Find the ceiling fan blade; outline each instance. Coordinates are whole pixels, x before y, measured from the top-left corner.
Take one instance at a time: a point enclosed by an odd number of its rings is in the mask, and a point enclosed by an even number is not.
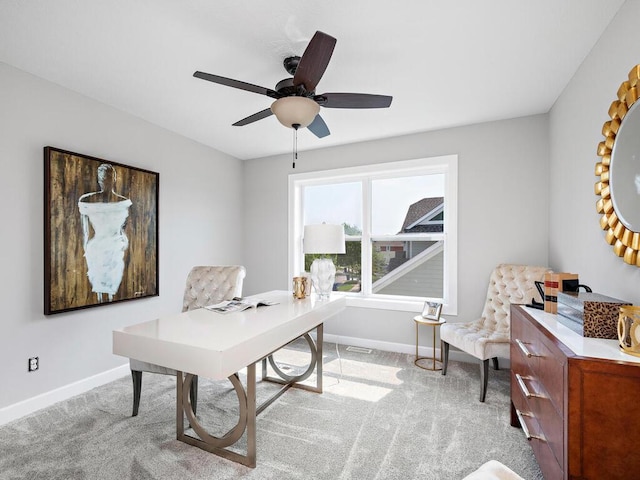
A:
[[[336,42],[335,38],[318,30],[311,39],[299,61],[293,80],[294,86],[304,85],[306,92],[313,92],[323,75],[327,67],[333,52]]]
[[[193,75],[194,77],[227,86],[243,90],[268,96],[277,99],[283,97],[279,93],[271,89],[232,79],[199,71],[196,71]]]
[[[388,108],[391,104],[393,97],[391,96],[369,94],[353,93],[323,93],[325,94],[315,96],[313,99],[323,107],[328,108],[352,108],[356,109],[375,108]]]
[[[307,129],[311,131],[315,135],[319,138],[327,137],[330,133],[330,132],[326,124],[320,115],[318,113],[312,123],[307,126]]]
[[[233,126],[244,126],[257,121],[268,117],[273,114],[270,108],[261,111],[247,117],[234,123]]]

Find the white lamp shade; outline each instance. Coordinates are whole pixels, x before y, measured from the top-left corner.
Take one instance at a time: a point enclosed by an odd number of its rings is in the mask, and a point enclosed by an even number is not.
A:
[[[281,98],[272,103],[271,110],[281,124],[291,129],[296,123],[301,129],[311,124],[320,110],[319,104],[307,97],[292,96]]]
[[[345,241],[344,228],[342,225],[320,224],[315,225],[304,225],[304,253],[309,254],[345,254]]]

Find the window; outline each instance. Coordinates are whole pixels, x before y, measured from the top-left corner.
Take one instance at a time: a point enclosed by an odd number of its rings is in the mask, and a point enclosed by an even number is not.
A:
[[[302,233],[304,224],[328,223],[344,225],[346,239],[346,254],[333,256],[337,271],[334,290],[346,293],[349,305],[406,310],[413,310],[427,299],[444,303],[444,312],[455,315],[457,308],[457,155],[431,158],[300,174],[291,174],[289,179],[290,227],[290,276],[308,269],[314,257],[302,252]]]

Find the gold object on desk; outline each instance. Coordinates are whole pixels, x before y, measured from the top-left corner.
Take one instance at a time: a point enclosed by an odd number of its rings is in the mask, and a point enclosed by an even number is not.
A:
[[[308,291],[309,287],[307,281],[307,277],[303,276],[297,276],[293,278],[293,296],[298,299],[302,299],[306,297],[309,292]]]
[[[618,338],[620,343],[620,347],[623,352],[640,357],[640,306],[621,306],[618,322]]]

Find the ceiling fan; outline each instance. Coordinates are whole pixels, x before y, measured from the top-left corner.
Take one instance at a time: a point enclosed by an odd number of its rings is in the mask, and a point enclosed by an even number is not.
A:
[[[270,108],[265,109],[236,122],[232,126],[244,126],[275,114],[279,121],[286,127],[297,129],[306,127],[320,139],[330,134],[329,129],[319,113],[320,107],[329,108],[351,108],[355,109],[372,108],[386,108],[390,106],[393,97],[389,96],[358,93],[325,93],[317,95],[315,90],[328,65],[336,43],[335,38],[318,30],[310,41],[301,58],[297,56],[287,57],[283,63],[286,71],[294,77],[282,80],[272,89],[267,88],[228,78],[199,71],[194,72],[194,77],[231,87],[267,96],[275,99]]]

